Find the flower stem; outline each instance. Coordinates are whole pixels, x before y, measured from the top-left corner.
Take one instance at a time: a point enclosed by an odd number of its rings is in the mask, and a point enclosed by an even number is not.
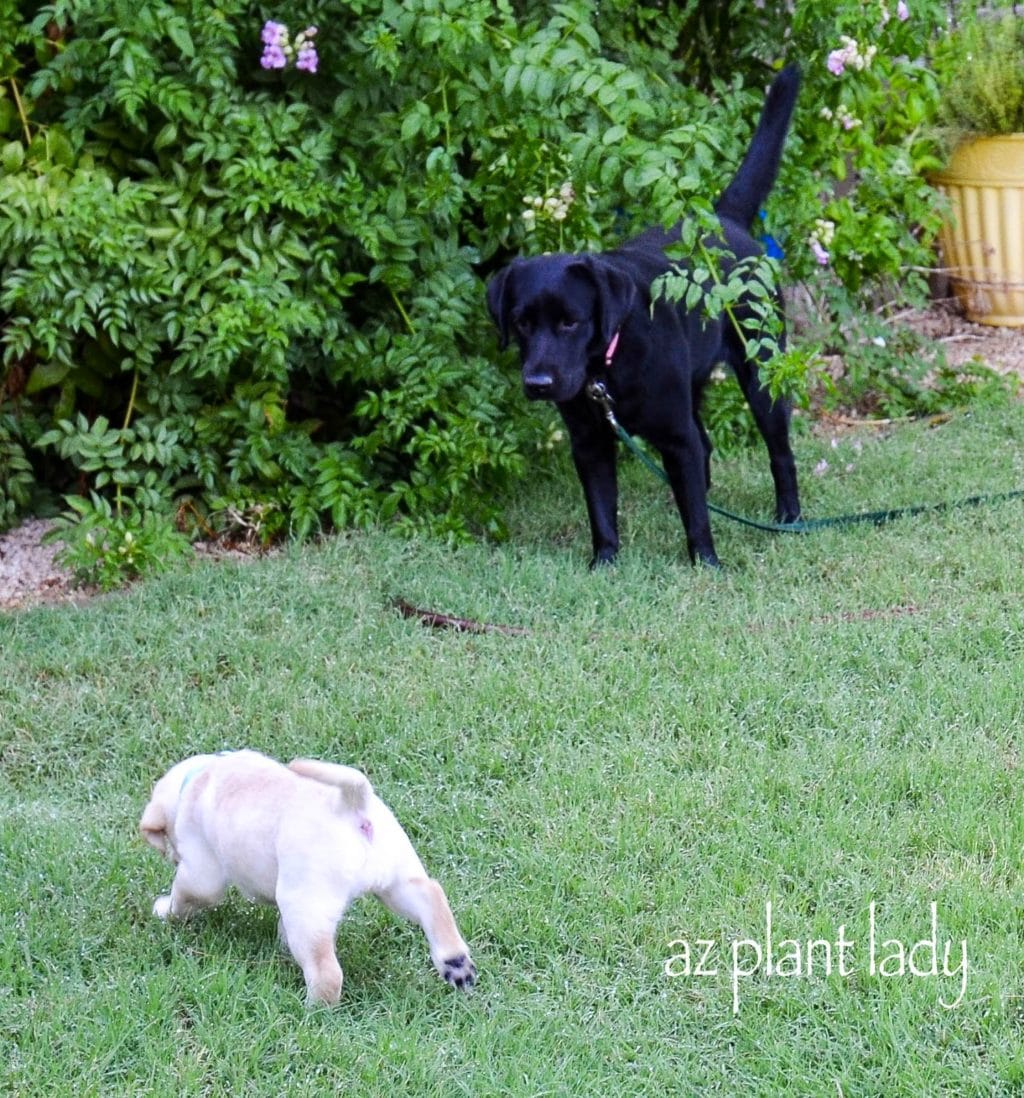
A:
[[[392,287],[389,287],[389,292],[394,303],[411,335],[416,335],[415,328],[408,314],[402,304],[399,298]]]
[[[137,365],[134,370],[131,390],[129,400],[124,419],[122,430],[126,430],[129,426],[133,416],[135,403],[137,395],[139,379],[139,369]]]
[[[9,81],[17,109],[23,128],[27,145],[32,142],[32,134],[25,109],[20,96],[16,80],[12,76]]]

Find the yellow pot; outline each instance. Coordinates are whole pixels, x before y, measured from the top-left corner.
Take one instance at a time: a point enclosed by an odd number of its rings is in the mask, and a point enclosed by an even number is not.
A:
[[[976,139],[957,146],[946,170],[935,177],[934,183],[950,198],[951,220],[943,228],[940,239],[954,289],[971,321],[1000,326],[1024,326],[1024,132],[1009,135]]]

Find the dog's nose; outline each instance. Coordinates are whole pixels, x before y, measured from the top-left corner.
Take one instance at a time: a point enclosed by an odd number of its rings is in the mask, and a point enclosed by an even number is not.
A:
[[[546,399],[551,393],[554,386],[554,378],[548,373],[541,372],[524,377],[524,387],[527,397],[531,399]]]

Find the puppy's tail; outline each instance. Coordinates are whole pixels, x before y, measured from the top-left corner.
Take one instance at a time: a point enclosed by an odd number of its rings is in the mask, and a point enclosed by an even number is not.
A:
[[[343,810],[365,812],[372,792],[372,787],[367,777],[360,771],[348,766],[309,759],[294,759],[288,765],[288,769],[302,777],[311,779],[337,788],[341,795],[341,806]]]
[[[759,122],[747,152],[735,176],[716,204],[716,211],[720,218],[734,221],[746,227],[750,225],[770,192],[778,172],[783,146],[799,90],[800,80],[799,68],[794,63],[780,72],[769,89]]]

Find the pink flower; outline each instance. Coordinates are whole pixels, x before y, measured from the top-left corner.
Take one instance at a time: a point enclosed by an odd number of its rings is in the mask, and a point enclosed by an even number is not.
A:
[[[812,239],[809,243],[810,248],[817,262],[822,266],[827,266],[830,261],[830,254],[817,239]]]
[[[900,21],[907,21],[910,15],[909,8],[905,0],[899,0],[897,7],[897,16]]]
[[[843,74],[847,57],[846,50],[835,50],[830,53],[828,57],[827,64],[828,71],[834,75],[838,76]]]

